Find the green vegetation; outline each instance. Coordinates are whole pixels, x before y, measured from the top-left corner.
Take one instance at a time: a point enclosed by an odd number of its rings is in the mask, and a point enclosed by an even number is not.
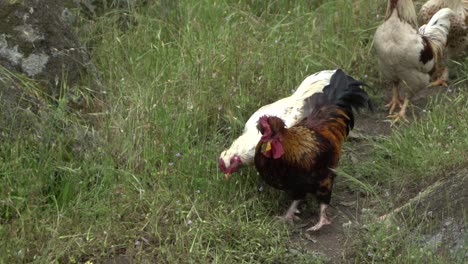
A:
[[[339,170],[355,191],[366,193],[372,197],[375,211],[380,211],[379,215],[405,203],[427,187],[438,180],[445,178],[459,168],[466,168],[468,157],[467,151],[468,147],[468,130],[467,119],[468,109],[466,91],[462,91],[458,94],[449,96],[436,96],[427,104],[419,121],[392,131],[392,135],[386,139],[373,142],[367,158],[363,163],[353,164],[345,160]],[[432,201],[440,207],[435,214],[443,217],[437,221],[428,221],[429,216],[420,212],[411,212],[402,217],[397,217],[394,225],[377,221],[375,216],[365,219],[366,227],[354,232],[358,238],[352,248],[360,261],[396,263],[463,263],[468,249],[466,242],[463,248],[451,253],[443,252],[438,254],[423,242],[415,242],[426,234],[437,231],[442,225],[439,221],[447,221],[455,216],[459,217],[465,226],[468,221],[466,209],[453,206],[451,202],[464,194],[449,190],[446,200]],[[445,246],[452,247],[456,242],[450,241]],[[465,233],[461,235],[467,237]]]
[[[149,1],[143,6],[134,6],[129,10],[111,10],[94,21],[83,20],[79,33],[102,74],[107,93],[105,112],[82,115],[69,112],[65,97],[51,104],[52,111],[41,123],[47,132],[34,137],[17,135],[0,143],[0,263],[28,262],[101,263],[124,255],[141,263],[316,263],[324,259],[305,250],[291,250],[291,227],[275,221],[274,215],[283,210],[286,196],[274,190],[258,191],[258,179],[254,168],[245,168],[229,182],[225,182],[217,167],[217,155],[241,133],[245,121],[258,107],[290,94],[306,76],[317,71],[339,67],[358,79],[362,79],[375,88],[371,92],[376,105],[383,105],[384,97],[372,45],[373,34],[385,10],[383,1],[317,1],[188,0],[184,1]],[[370,200],[380,201],[384,190],[395,190],[385,203],[376,203],[375,212],[381,212],[409,195],[400,189],[427,186],[445,172],[466,165],[468,144],[466,77],[455,80],[457,91],[434,96],[417,122],[394,129],[391,136],[371,142],[369,158],[358,165],[344,160],[340,169],[351,175],[353,190],[367,194]],[[359,237],[353,248],[357,264],[365,261],[410,262],[416,247],[412,248],[408,230],[403,227],[399,233],[375,224]],[[464,64],[453,66],[459,76],[467,76],[468,67]],[[84,122],[89,115],[97,118],[92,126]],[[444,261],[435,255],[430,255],[435,264]],[[369,246],[381,248],[368,255]],[[346,151],[351,151],[354,143],[346,145]]]

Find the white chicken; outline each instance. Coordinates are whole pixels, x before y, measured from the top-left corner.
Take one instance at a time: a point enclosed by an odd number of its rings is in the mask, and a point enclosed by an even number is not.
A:
[[[420,19],[423,23],[427,23],[436,12],[443,8],[449,8],[453,10],[455,14],[450,20],[451,24],[447,41],[448,53],[448,57],[457,57],[466,55],[468,51],[468,0],[429,0],[421,7],[419,15]]]
[[[386,105],[389,109],[389,117],[393,119],[391,125],[394,125],[399,119],[407,121],[406,116],[406,109],[410,101],[410,98],[423,89],[429,86],[436,86],[446,83],[441,78],[431,82],[431,77],[438,69],[440,61],[444,54],[447,38],[448,31],[450,27],[450,19],[454,14],[452,10],[445,8],[438,11],[431,19],[428,24],[422,27],[420,32],[418,32],[417,25],[417,19],[415,9],[412,0],[388,0],[385,22],[377,28],[374,38],[374,43],[379,63],[380,69],[384,77],[392,83],[392,100]],[[397,106],[401,108],[397,114],[393,114]],[[400,96],[400,87],[403,91],[403,101]]]
[[[255,148],[262,135],[258,131],[257,126],[257,122],[261,116],[267,115],[272,116],[277,116],[285,121],[286,127],[291,127],[308,115],[311,111],[311,107],[307,106],[308,98],[318,92],[322,92],[324,87],[329,84],[331,77],[337,70],[324,70],[308,76],[291,96],[281,99],[271,104],[266,105],[258,109],[248,120],[245,125],[242,135],[237,138],[231,145],[229,149],[223,151],[219,158],[219,168],[225,175],[228,180],[231,174],[237,172],[240,167],[244,165],[252,165],[254,160],[255,152]]]

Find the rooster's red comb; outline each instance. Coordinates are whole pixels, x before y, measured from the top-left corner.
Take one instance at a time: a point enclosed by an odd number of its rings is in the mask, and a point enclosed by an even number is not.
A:
[[[268,117],[267,115],[264,115],[260,117],[258,123],[260,125],[263,127],[267,126],[269,125],[267,121]]]
[[[272,133],[270,125],[268,122],[268,116],[264,115],[265,116],[260,117],[257,127],[260,132],[262,135],[262,140],[265,140],[270,137]]]

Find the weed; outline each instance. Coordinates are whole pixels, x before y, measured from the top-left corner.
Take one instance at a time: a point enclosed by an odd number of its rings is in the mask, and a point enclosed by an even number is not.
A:
[[[86,124],[81,117],[67,111],[68,100],[59,100],[47,116],[40,116],[41,131],[47,131],[38,139],[19,136],[1,144],[0,153],[0,262],[105,262],[121,258],[150,263],[316,263],[324,260],[315,253],[293,250],[289,242],[291,228],[274,221],[273,215],[282,210],[280,194],[274,190],[258,191],[258,179],[253,168],[246,168],[227,184],[217,169],[217,157],[240,133],[247,118],[260,106],[290,94],[306,76],[319,70],[341,68],[354,77],[375,85],[380,79],[372,46],[372,37],[384,11],[384,4],[377,1],[272,1],[188,1],[149,1],[143,6],[134,5],[125,12],[110,10],[93,21],[82,19],[78,33],[90,51],[107,87],[107,104],[99,114],[102,123],[98,130]],[[396,190],[423,182],[427,185],[441,172],[460,166],[466,159],[466,95],[462,88],[458,96],[440,96],[432,101],[419,121],[401,129],[372,148],[374,159],[355,166],[343,162],[342,166],[356,190],[380,196],[384,189]],[[360,252],[371,252],[376,257],[361,256],[365,261],[394,260],[403,249],[399,235],[376,227],[368,231],[369,236],[359,237],[363,243]],[[383,95],[377,86],[372,96],[381,102]],[[465,86],[467,81],[459,78],[456,85]],[[458,65],[461,77],[467,66]],[[129,18],[122,27],[122,15]],[[406,254],[400,262],[409,262]],[[27,92],[38,93],[34,88]]]

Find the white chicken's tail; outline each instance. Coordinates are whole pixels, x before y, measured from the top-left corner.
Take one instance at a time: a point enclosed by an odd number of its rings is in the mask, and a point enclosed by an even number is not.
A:
[[[434,51],[435,59],[436,61],[443,56],[447,41],[447,37],[449,32],[450,26],[450,18],[456,14],[449,8],[443,8],[433,15],[429,22],[419,28],[419,33],[428,39],[430,44]]]
[[[322,92],[324,86],[329,84],[331,77],[337,70],[324,70],[313,74],[304,79],[304,80],[296,90],[291,96],[293,99],[301,101],[309,97],[318,92]]]

